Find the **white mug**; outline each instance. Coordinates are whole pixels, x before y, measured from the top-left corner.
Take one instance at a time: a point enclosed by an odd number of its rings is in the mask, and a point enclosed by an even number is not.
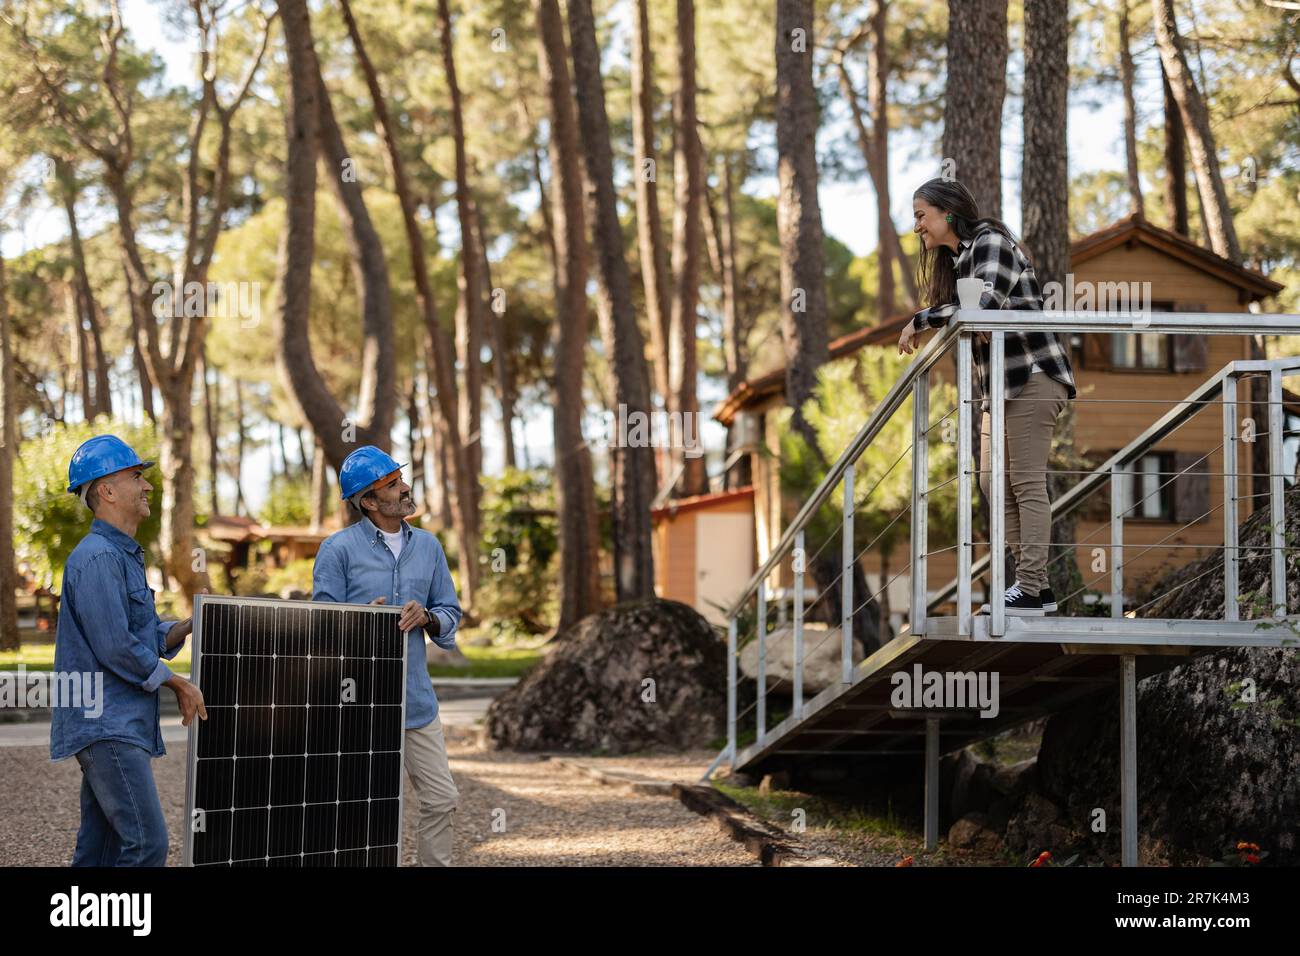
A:
[[[973,277],[957,279],[956,284],[961,309],[979,309],[980,299],[983,292],[992,291],[994,283]]]

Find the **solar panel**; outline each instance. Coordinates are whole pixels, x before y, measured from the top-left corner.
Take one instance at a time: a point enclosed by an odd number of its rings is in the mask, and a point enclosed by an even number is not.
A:
[[[191,677],[203,692],[208,718],[190,723],[187,774],[185,863],[194,866],[397,866],[401,845],[405,705],[406,637],[398,628],[399,608],[203,595],[195,597]]]

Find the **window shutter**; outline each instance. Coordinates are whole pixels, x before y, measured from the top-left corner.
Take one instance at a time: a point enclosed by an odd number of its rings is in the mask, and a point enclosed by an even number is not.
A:
[[[1198,334],[1176,334],[1171,337],[1171,343],[1173,367],[1174,372],[1197,372],[1205,370],[1207,363],[1207,347],[1204,335]]]
[[[1174,452],[1174,472],[1181,472],[1190,468],[1186,474],[1181,474],[1174,479],[1171,487],[1174,494],[1174,519],[1180,523],[1190,522],[1205,515],[1209,508],[1209,489],[1208,460],[1200,452]]]
[[[1083,333],[1082,337],[1083,343],[1083,368],[1094,371],[1103,371],[1111,368],[1111,335],[1107,333]]]

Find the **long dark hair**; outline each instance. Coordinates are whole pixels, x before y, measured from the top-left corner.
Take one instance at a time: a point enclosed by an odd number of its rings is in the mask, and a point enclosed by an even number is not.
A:
[[[936,178],[923,183],[913,194],[913,199],[920,199],[953,217],[951,224],[960,240],[970,240],[983,228],[991,228],[1005,235],[1029,258],[1028,253],[1002,221],[994,218],[981,218],[976,200],[969,190],[957,180]],[[956,284],[955,255],[945,247],[925,248],[922,243],[917,270],[917,285],[924,299],[923,306],[930,307],[956,301]]]

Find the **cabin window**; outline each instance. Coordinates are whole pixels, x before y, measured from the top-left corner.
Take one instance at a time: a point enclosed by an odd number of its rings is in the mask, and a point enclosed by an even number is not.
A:
[[[1121,506],[1124,519],[1172,520],[1174,512],[1174,493],[1176,482],[1172,481],[1174,468],[1174,457],[1172,453],[1153,452],[1136,459],[1123,469],[1127,473],[1121,483]]]
[[[1145,369],[1166,371],[1170,368],[1169,335],[1146,333],[1117,333],[1111,335],[1111,347],[1110,364],[1113,369]]]

